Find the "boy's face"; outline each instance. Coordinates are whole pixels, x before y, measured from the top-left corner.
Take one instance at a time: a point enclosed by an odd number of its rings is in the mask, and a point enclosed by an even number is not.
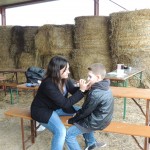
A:
[[[88,78],[87,79],[89,83],[90,81],[89,85],[91,86],[95,83],[101,81],[101,75],[96,75],[92,73],[94,72],[90,71],[88,73]]]

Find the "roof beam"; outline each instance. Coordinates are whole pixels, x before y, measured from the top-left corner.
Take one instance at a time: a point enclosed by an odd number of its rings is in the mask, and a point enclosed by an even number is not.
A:
[[[0,9],[1,17],[1,22],[2,26],[6,26],[6,14],[5,7],[1,7]]]
[[[99,0],[94,0],[94,16],[99,16]]]
[[[40,3],[53,1],[57,1],[55,0],[27,0],[29,1],[25,1],[13,3],[1,5],[1,7],[10,8],[11,7],[15,7],[28,5]]]

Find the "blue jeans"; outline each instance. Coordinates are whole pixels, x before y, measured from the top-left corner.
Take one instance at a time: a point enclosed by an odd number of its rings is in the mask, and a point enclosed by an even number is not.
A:
[[[56,111],[59,116],[73,116],[74,114],[65,113],[62,109],[57,109]],[[81,108],[77,106],[73,106],[76,111],[77,111]]]
[[[74,114],[69,114],[64,112],[62,109],[59,109],[55,111],[54,110],[47,124],[43,123],[40,124],[42,125],[47,128],[47,129],[53,133],[53,136],[51,144],[51,148],[49,149],[54,150],[63,150],[63,146],[65,141],[66,131],[66,129],[64,125],[60,119],[59,116],[71,116]],[[80,108],[76,106],[74,107],[76,111],[77,110]]]
[[[66,141],[67,146],[68,150],[81,150],[81,148],[77,141],[77,139],[76,139],[78,135],[83,135],[83,136],[85,139],[86,147],[94,144],[96,141],[94,137],[94,132],[89,132],[87,133],[83,132],[78,128],[74,125],[72,126],[67,130],[66,138],[65,142]]]
[[[59,109],[55,111],[54,110],[47,124],[43,123],[40,124],[42,125],[47,128],[47,129],[53,133],[53,139],[52,137],[51,148],[49,149],[54,150],[63,150],[63,146],[65,141],[66,133],[66,129],[59,116],[72,116],[73,114],[66,113],[61,109]],[[92,140],[94,138],[93,135],[91,135],[87,137],[85,136],[84,135],[85,141],[85,142],[89,144]],[[74,106],[75,110],[77,110],[81,107]]]
[[[63,150],[63,146],[65,141],[66,131],[66,129],[64,125],[60,119],[59,115],[55,112],[57,111],[53,111],[53,112],[47,124],[43,123],[40,123],[45,127],[50,131],[51,131],[53,135],[52,139],[51,146],[50,150]]]

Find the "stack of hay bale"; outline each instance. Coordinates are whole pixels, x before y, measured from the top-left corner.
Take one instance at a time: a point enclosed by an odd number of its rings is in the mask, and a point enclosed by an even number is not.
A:
[[[12,27],[10,26],[4,27],[6,26],[0,26],[0,63],[1,61],[0,66],[1,69],[11,68],[15,68],[15,66],[13,58],[11,57],[9,49],[11,45],[11,31]]]
[[[38,27],[34,26],[25,26],[27,27],[23,27],[24,34],[23,35],[23,42],[24,42],[22,46],[24,46],[21,48],[23,48],[22,52],[19,54],[17,55],[19,55],[18,62],[18,68],[22,68],[26,69],[31,66],[36,66],[35,55],[36,57],[35,52],[35,41],[34,43],[35,36],[38,31]]]
[[[113,64],[115,67],[117,63],[123,63],[126,65],[133,67],[139,68],[143,68],[147,69],[144,72],[143,81],[144,85],[150,87],[150,61],[149,63],[150,52],[150,9],[146,9],[144,10],[140,10],[125,12],[114,13],[110,15],[111,19],[111,42],[112,58]]]
[[[35,53],[34,42],[34,38],[37,32],[38,28],[39,27],[33,27],[35,26],[30,27],[30,26],[25,27],[19,26],[15,26],[11,28],[11,42],[9,50],[10,51],[10,55],[14,62],[15,66],[15,68],[19,68],[26,69],[31,66],[35,66]],[[25,76],[23,74],[19,74],[19,82],[25,81]]]
[[[75,38],[74,36],[75,48],[73,52],[72,51],[71,68],[73,73],[73,77],[76,79],[82,78],[86,78],[87,74],[87,69],[90,64],[95,63],[100,63],[104,64],[108,72],[109,71],[111,70],[111,63],[109,43],[109,19],[108,17],[100,16],[85,16],[83,17],[79,17],[75,18]]]
[[[38,27],[29,27],[15,26],[11,28],[11,42],[10,47],[9,49],[11,58],[14,60],[15,64],[15,68],[23,68],[25,69],[32,65],[35,65],[34,60],[35,62],[35,56],[34,39],[36,33],[38,29]]]
[[[38,32],[35,38],[36,54],[36,60],[40,60],[39,59],[42,61],[42,65],[45,69],[46,68],[50,59],[55,55],[59,55],[64,56],[68,59],[73,48],[73,25],[43,25],[45,26],[40,27]],[[37,63],[38,65],[38,62]]]

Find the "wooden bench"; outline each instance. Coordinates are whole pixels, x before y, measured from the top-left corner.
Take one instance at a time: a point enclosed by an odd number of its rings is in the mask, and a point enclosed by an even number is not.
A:
[[[22,140],[22,144],[23,150],[25,150],[26,149],[25,144],[28,140],[29,139],[31,139],[31,143],[34,143],[35,141],[35,137],[37,136],[36,131],[36,121],[34,121],[31,117],[29,108],[23,108],[15,107],[17,108],[13,108],[5,112],[4,114],[9,117],[15,117],[20,118],[21,128]],[[24,119],[28,120],[30,121],[31,135],[30,134],[29,138],[25,139],[24,132]]]
[[[146,120],[145,125],[140,125],[127,123],[119,122],[113,122],[105,129],[101,132],[110,132],[114,133],[130,135],[134,136],[138,136],[145,137],[145,139],[144,150],[148,150],[149,148],[150,129],[149,125],[148,127],[149,121],[149,107],[150,93],[150,89],[129,88],[119,87],[111,87],[112,92],[115,97],[120,97],[125,98],[123,97],[132,98],[141,98],[146,100]],[[24,130],[24,127],[23,120],[26,119],[31,121],[31,135],[32,143],[36,142],[35,141],[36,133],[36,124],[34,120],[33,121],[30,115],[30,111],[27,107],[27,109],[19,108],[15,108],[10,110],[9,110],[6,112],[5,113],[6,116],[17,117],[21,119],[21,126],[22,140],[23,150],[25,150]],[[68,116],[64,116],[60,118],[64,124],[64,125],[69,126],[66,122],[69,118]]]
[[[131,124],[119,122],[111,122],[111,124],[105,129],[101,131],[104,132],[108,132],[121,134],[137,136],[147,137],[150,138],[150,128],[149,126],[141,125]],[[26,148],[25,143],[29,140],[25,140],[24,133],[24,119],[28,120],[32,123],[30,124],[31,130],[31,134],[29,138],[27,139],[31,139],[31,142],[34,143],[35,141],[35,137],[37,136],[36,129],[36,123],[31,117],[29,108],[15,108],[11,109],[6,112],[5,113],[6,116],[13,117],[17,117],[21,119],[21,128],[22,140],[22,144],[23,150],[27,149]],[[72,126],[66,122],[71,117],[69,116],[62,116],[60,117],[65,126]]]

